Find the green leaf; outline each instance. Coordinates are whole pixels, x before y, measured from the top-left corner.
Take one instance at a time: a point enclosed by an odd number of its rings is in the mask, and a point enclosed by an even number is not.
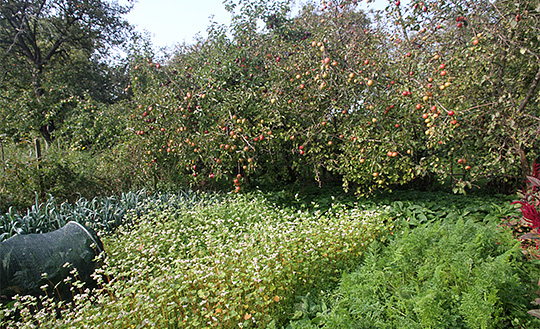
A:
[[[202,299],[206,299],[207,295],[206,291],[202,290],[198,290],[198,296]]]

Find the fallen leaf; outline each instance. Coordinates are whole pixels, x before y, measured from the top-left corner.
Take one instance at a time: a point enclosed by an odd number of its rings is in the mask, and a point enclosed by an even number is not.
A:
[[[540,319],[540,309],[532,309],[534,310],[529,310],[527,313]]]

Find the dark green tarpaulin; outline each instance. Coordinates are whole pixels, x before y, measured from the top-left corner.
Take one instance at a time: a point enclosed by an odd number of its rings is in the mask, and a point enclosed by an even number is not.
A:
[[[0,243],[0,295],[8,297],[18,294],[38,294],[43,291],[39,288],[47,283],[55,285],[65,279],[73,268],[77,269],[79,273],[78,279],[88,283],[95,268],[94,258],[103,250],[103,246],[98,236],[90,229],[76,222],[70,222],[60,229],[49,233],[20,235],[14,236]],[[42,276],[46,272],[46,279]]]

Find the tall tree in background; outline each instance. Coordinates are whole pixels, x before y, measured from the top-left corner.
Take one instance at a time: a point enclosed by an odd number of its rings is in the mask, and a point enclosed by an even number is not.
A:
[[[52,132],[67,113],[76,106],[81,99],[90,97],[102,102],[112,102],[117,96],[114,73],[101,59],[111,48],[122,44],[128,40],[130,26],[124,18],[133,5],[131,0],[124,7],[115,1],[57,0],[1,0],[0,5],[0,106],[1,131],[17,139],[31,132],[39,132],[45,140],[50,141]]]

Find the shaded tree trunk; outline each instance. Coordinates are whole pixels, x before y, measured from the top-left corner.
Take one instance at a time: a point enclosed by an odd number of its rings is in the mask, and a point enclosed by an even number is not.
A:
[[[530,165],[526,155],[526,153],[522,146],[520,146],[518,150],[518,151],[520,158],[520,166],[522,173],[522,174],[525,178],[526,176],[530,175]]]
[[[42,104],[41,99],[45,94],[45,91],[42,85],[41,80],[43,73],[43,68],[46,63],[36,62],[36,71],[33,76],[33,80],[32,85],[33,83],[35,97],[38,104]],[[46,145],[46,149],[48,146],[53,140],[52,135],[55,129],[54,121],[50,120],[50,121],[42,124],[39,128],[39,132],[45,141]],[[43,109],[41,114],[45,117],[47,112]],[[37,60],[42,61],[39,57]]]

